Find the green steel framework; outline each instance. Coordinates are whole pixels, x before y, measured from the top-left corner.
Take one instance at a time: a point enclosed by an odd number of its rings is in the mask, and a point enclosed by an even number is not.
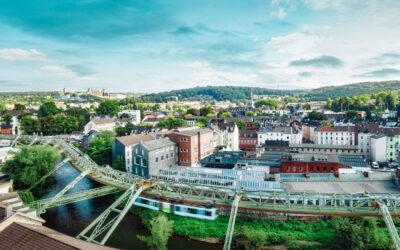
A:
[[[383,217],[391,235],[396,250],[400,244],[391,216],[399,217],[400,194],[337,194],[286,192],[257,191],[257,192],[242,191],[240,204],[236,202],[238,196],[236,191],[228,188],[203,185],[171,182],[163,180],[149,180],[154,184],[153,188],[146,190],[143,195],[148,196],[160,196],[167,200],[175,200],[178,195],[184,202],[196,204],[203,204],[210,199],[214,200],[217,206],[231,208],[232,214],[228,228],[227,235],[233,233],[232,229],[238,209],[269,212],[273,213],[298,214],[333,215],[342,216],[368,216]],[[65,141],[69,136],[42,137],[34,136],[20,136],[0,135],[0,138],[14,140],[11,145],[16,145],[19,139],[31,141],[37,140],[44,144],[52,143],[65,151],[74,167],[82,173],[59,193],[55,197],[38,202],[38,214],[42,213],[48,208],[63,203],[63,197],[70,203],[82,199],[81,195],[64,194],[81,179],[86,176],[106,185],[127,191],[123,194],[124,200],[118,200],[91,224],[97,224],[90,236],[84,236],[94,226],[85,229],[79,236],[93,242],[104,244],[122,219],[129,207],[128,205],[122,211],[115,208],[127,200],[130,205],[137,198],[142,191],[138,185],[146,181],[143,177],[111,169],[110,167],[100,167],[81,151]],[[116,211],[120,214],[111,221],[116,223],[102,225],[104,221],[112,211]],[[94,240],[107,230],[109,230],[101,242]],[[97,190],[91,190],[94,196],[101,193]]]

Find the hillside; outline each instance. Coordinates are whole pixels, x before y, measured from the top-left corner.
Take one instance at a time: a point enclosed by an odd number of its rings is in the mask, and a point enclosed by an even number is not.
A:
[[[171,100],[175,97],[179,97],[179,100],[186,100],[207,99],[207,97],[210,99],[214,99],[218,101],[227,100],[233,101],[238,100],[250,99],[251,92],[250,87],[223,86],[207,86],[205,87],[198,87],[186,89],[169,91],[165,92],[143,95],[142,98],[143,100],[151,102],[163,102]],[[281,95],[286,94],[301,93],[302,91],[277,90],[262,88],[253,88],[254,95]]]
[[[314,89],[310,90],[300,96],[306,97],[311,99],[309,100],[325,100],[328,98],[333,98],[345,96],[354,96],[358,95],[378,93],[384,91],[388,92],[389,91],[400,91],[400,81],[396,80],[392,81],[367,82],[350,84],[338,86],[331,86]]]

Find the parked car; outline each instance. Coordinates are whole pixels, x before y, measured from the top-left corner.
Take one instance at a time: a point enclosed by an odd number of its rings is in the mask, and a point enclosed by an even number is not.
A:
[[[371,167],[375,169],[379,169],[379,164],[376,162],[372,162],[371,165]]]

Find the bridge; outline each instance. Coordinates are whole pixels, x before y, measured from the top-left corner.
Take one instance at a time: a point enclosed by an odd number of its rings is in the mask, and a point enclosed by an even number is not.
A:
[[[230,249],[235,222],[238,211],[248,211],[274,213],[312,215],[349,216],[359,216],[382,217],[388,228],[395,248],[400,250],[400,240],[391,217],[399,217],[400,194],[340,194],[306,193],[261,190],[253,191],[235,190],[224,187],[197,184],[181,183],[163,180],[153,179],[148,180],[140,176],[115,170],[109,167],[103,167],[98,165],[85,154],[66,141],[69,136],[56,136],[52,137],[0,135],[0,139],[7,139],[12,140],[11,146],[17,146],[20,140],[30,145],[41,143],[46,145],[52,144],[60,149],[65,159],[57,165],[56,170],[68,160],[81,174],[57,194],[51,198],[33,202],[31,206],[37,209],[37,215],[44,213],[48,208],[118,192],[119,189],[124,192],[111,206],[78,235],[79,238],[102,245],[105,244],[131,206],[124,204],[132,204],[139,195],[150,197],[156,197],[175,202],[178,196],[185,204],[204,205],[211,200],[215,201],[215,206],[230,210],[230,215],[225,242],[224,249]],[[70,189],[85,176],[107,186],[78,193],[66,194]],[[54,172],[54,170],[35,183],[32,188]],[[123,206],[122,210],[117,208]]]

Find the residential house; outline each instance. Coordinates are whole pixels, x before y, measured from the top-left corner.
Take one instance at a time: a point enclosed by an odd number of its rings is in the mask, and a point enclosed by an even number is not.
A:
[[[116,125],[115,121],[109,117],[96,117],[92,119],[85,125],[84,130],[84,134],[87,134],[89,131],[94,130],[98,132],[107,131],[113,131],[113,130]]]
[[[239,133],[239,149],[242,150],[246,150],[248,151],[255,150],[258,144],[258,138],[257,131],[253,130],[240,130]]]
[[[127,167],[127,171],[147,178],[158,174],[160,170],[165,170],[177,164],[178,157],[177,156],[177,144],[169,138],[162,138],[153,140],[145,141],[141,141],[137,144],[132,147],[132,155],[131,157],[132,167]]]
[[[358,146],[354,145],[342,145],[322,144],[290,144],[289,146],[289,150],[290,152],[301,153],[316,153],[320,154],[351,155],[358,155]]]
[[[118,112],[118,117],[121,117],[121,115],[126,114],[131,118],[131,122],[136,125],[139,125],[141,121],[140,110],[125,110]]]
[[[287,141],[290,143],[298,144],[302,143],[302,131],[294,127],[267,127],[269,128],[264,128],[259,131],[258,132],[258,145],[264,145],[266,140],[267,141]]]
[[[315,130],[315,134],[316,138],[315,141],[317,144],[321,144],[344,145],[356,145],[356,131],[354,126],[324,126],[320,127]]]

